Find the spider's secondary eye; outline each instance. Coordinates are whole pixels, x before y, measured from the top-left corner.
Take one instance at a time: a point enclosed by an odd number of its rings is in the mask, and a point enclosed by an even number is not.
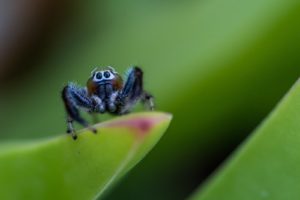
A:
[[[111,77],[110,76],[110,72],[106,71],[104,73],[104,77],[107,78]]]
[[[102,73],[100,72],[96,74],[96,78],[98,79],[102,79]]]

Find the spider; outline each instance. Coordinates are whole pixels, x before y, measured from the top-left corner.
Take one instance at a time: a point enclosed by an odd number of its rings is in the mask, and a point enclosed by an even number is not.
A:
[[[97,113],[103,113],[107,112],[116,115],[121,115],[129,113],[137,102],[140,101],[150,110],[154,110],[153,96],[143,89],[143,72],[141,68],[137,67],[131,67],[126,74],[126,80],[124,84],[121,76],[117,73],[113,67],[109,66],[102,70],[97,68],[92,71],[89,79],[88,79],[86,87],[81,87],[76,84],[71,82],[64,87],[62,91],[62,97],[65,107],[67,115],[67,133],[71,134],[72,138],[76,141],[77,137],[73,124],[74,121],[89,129],[97,134],[97,130],[89,125],[87,121],[81,117],[79,111],[83,110],[93,115]]]

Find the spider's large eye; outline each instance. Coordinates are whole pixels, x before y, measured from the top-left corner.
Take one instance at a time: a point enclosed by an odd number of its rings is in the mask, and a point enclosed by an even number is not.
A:
[[[101,78],[102,80],[102,74],[103,73],[99,72],[96,74],[96,78],[100,80]]]
[[[109,71],[105,71],[104,73],[104,77],[107,78],[111,77],[110,76],[110,72]]]

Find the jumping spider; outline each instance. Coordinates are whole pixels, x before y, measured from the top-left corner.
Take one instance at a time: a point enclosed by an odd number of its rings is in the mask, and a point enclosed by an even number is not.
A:
[[[135,104],[140,101],[150,110],[154,110],[153,96],[143,89],[143,71],[138,67],[133,67],[128,70],[126,81],[123,85],[123,81],[121,77],[115,70],[115,69],[110,66],[103,70],[94,69],[91,73],[91,77],[88,79],[86,87],[81,87],[72,82],[65,86],[62,91],[62,99],[63,99],[67,114],[67,133],[71,133],[73,140],[77,139],[77,136],[73,127],[73,121],[77,122],[85,127],[87,127],[95,133],[97,132],[95,128],[89,126],[88,122],[80,116],[79,110],[82,109],[91,114],[108,112],[109,113],[117,115],[121,115],[129,113]]]

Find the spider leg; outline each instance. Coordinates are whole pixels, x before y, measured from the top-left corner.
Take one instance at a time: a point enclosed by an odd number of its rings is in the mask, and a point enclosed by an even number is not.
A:
[[[143,90],[143,72],[141,68],[137,67],[134,67],[129,70],[127,79],[124,86],[117,99],[118,99],[119,108],[119,114],[124,114],[129,112],[131,108],[135,105],[137,101],[141,100],[144,104],[148,106],[150,110],[153,110],[154,105],[153,104],[153,96]]]
[[[133,100],[137,98],[138,97],[140,97],[143,91],[143,71],[138,67],[131,67],[128,72],[128,76],[122,91],[120,95],[121,95],[121,98],[126,98],[130,100]]]
[[[154,109],[154,97],[150,94],[148,92],[144,91],[142,97],[142,99],[141,100],[144,105],[146,109],[153,111]]]
[[[78,88],[75,84],[71,83],[64,87],[64,88],[62,92],[62,97],[65,105],[66,111],[68,115],[67,119],[67,123],[68,129],[67,127],[67,132],[72,134],[73,139],[76,139],[77,137],[75,133],[75,131],[73,127],[73,121],[77,122],[83,126],[88,128],[94,132],[95,134],[97,130],[89,126],[88,122],[83,119],[80,115],[79,110],[79,108],[85,108],[89,110],[93,110],[93,105],[91,99],[87,96],[87,92],[82,88]]]
[[[69,135],[70,133],[72,137],[75,141],[77,139],[77,135],[75,134],[75,130],[73,126],[73,120],[69,115],[67,118],[67,132]]]
[[[92,95],[91,98],[93,105],[93,109],[89,111],[89,113],[92,117],[93,122],[94,124],[99,123],[99,121],[98,117],[96,113],[105,113],[106,109],[105,101],[104,103],[98,96],[94,95]]]

